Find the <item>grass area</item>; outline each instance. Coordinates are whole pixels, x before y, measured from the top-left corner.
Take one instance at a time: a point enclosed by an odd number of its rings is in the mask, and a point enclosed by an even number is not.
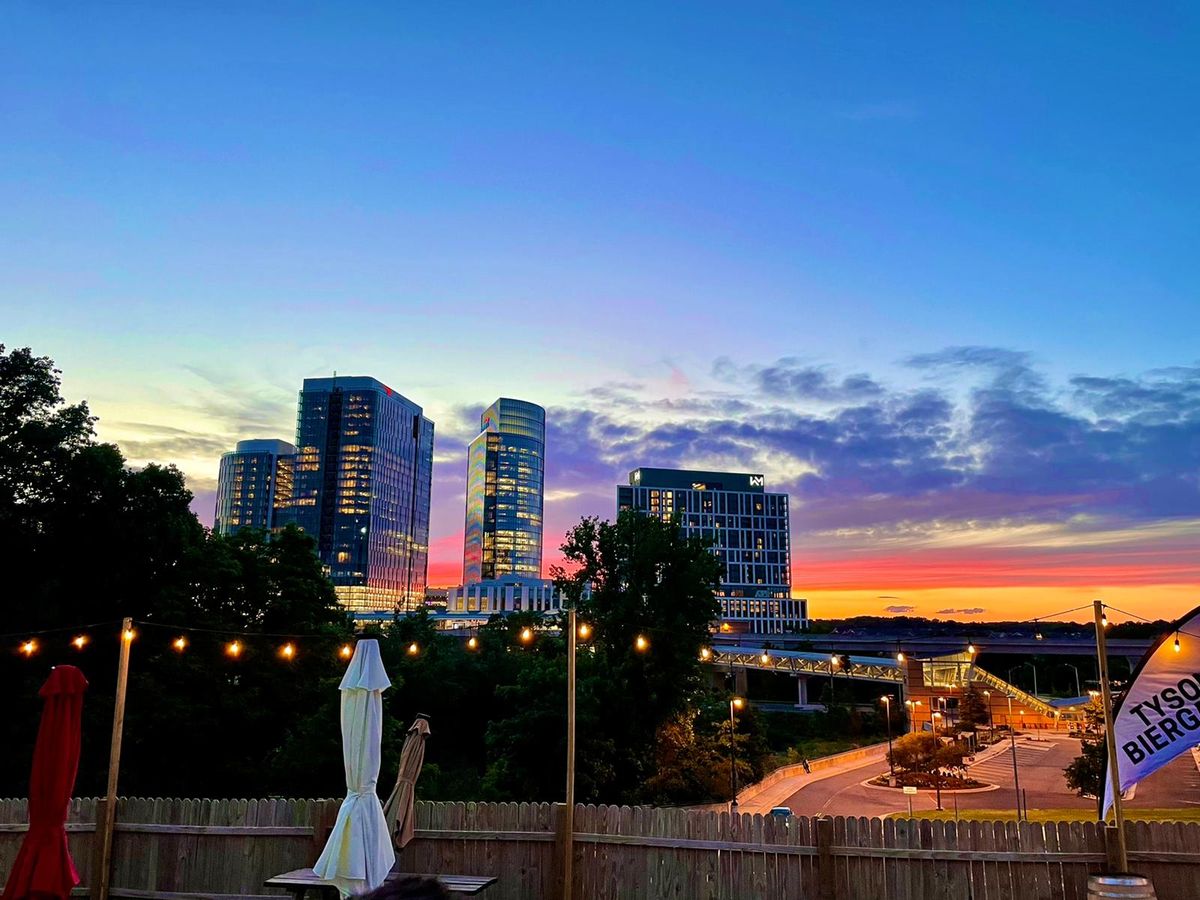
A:
[[[1150,808],[1128,808],[1124,809],[1128,821],[1161,821],[1200,822],[1200,807],[1176,809]],[[1037,822],[1080,821],[1096,821],[1095,811],[1086,809],[1034,809],[1029,811],[1029,820]],[[995,810],[965,809],[959,811],[957,819],[969,821],[1014,821],[1016,812],[1011,809]],[[913,818],[951,820],[956,818],[953,808],[940,811],[932,810],[914,811]],[[890,815],[890,818],[908,818],[906,813]]]

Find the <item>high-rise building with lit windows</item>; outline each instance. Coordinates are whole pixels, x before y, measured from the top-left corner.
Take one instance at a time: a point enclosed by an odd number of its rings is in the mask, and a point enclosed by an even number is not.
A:
[[[640,468],[630,472],[629,485],[617,487],[618,511],[634,510],[666,520],[676,519],[685,535],[706,538],[724,566],[718,597],[721,607],[722,627],[759,633],[778,633],[802,630],[807,624],[807,600],[791,597],[789,512],[787,494],[766,492],[764,475],[755,474]]]
[[[222,534],[233,534],[247,527],[269,532],[281,526],[292,497],[295,447],[283,440],[240,440],[234,450],[221,456],[213,530]]]
[[[425,603],[434,423],[424,417],[422,408],[372,377],[337,377],[305,379],[299,397],[297,445],[291,519],[316,541],[318,555],[327,569],[340,601],[352,611],[414,610]]]
[[[537,404],[501,397],[482,413],[479,435],[471,442],[468,453],[464,562],[463,581],[467,585],[512,575],[536,578],[541,576],[545,433],[545,410]]]

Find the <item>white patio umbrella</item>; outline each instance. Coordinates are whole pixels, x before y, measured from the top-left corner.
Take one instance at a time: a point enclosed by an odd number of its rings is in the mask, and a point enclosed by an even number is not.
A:
[[[381,762],[382,691],[391,685],[382,664],[377,640],[360,640],[339,688],[341,692],[340,714],[347,793],[327,843],[314,868],[316,876],[334,883],[343,896],[371,891],[381,885],[396,861],[390,834],[376,788]]]

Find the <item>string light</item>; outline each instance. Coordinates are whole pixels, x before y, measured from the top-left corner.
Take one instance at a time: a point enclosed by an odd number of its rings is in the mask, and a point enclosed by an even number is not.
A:
[[[236,640],[227,644],[225,650],[226,654],[233,658],[239,657],[242,651],[242,644]]]
[[[467,641],[467,645],[468,649],[473,650],[477,649],[478,645],[478,639],[472,635]]]
[[[88,636],[81,634],[73,638],[71,642],[78,650],[82,650],[89,641]]]
[[[770,656],[768,652],[764,651],[760,657],[760,661],[764,666],[770,662]]]
[[[20,645],[20,652],[28,658],[32,656],[37,651],[38,647],[37,641],[33,639],[28,639]]]
[[[183,636],[178,636],[172,643],[173,648],[178,652],[182,652],[187,648],[188,644],[187,638]]]
[[[531,628],[526,627],[521,630],[519,637],[521,641],[528,644],[533,638],[533,632]]]
[[[969,655],[973,655],[976,653],[976,649],[973,643],[974,642],[970,642],[967,647],[967,651]]]
[[[640,652],[643,652],[647,650],[649,646],[649,640],[644,636],[640,634],[636,636],[635,643],[635,649]]]
[[[123,639],[127,642],[132,642],[136,635],[134,629],[130,628],[125,630],[122,635]]]
[[[1181,652],[1181,645],[1177,631],[1174,640],[1174,651],[1177,653]]]
[[[290,642],[283,645],[280,649],[280,656],[286,660],[290,660],[294,658],[296,651],[294,645]]]
[[[906,657],[903,651],[898,651],[896,657],[898,663],[903,663]]]
[[[1101,623],[1103,627],[1107,627],[1108,623],[1107,615],[1102,613]]]
[[[711,659],[712,653],[711,649],[707,647],[701,647],[699,653],[700,659],[703,661],[707,661]]]
[[[339,653],[340,656],[345,659],[349,659],[353,654],[353,647],[349,644],[345,644],[340,648]]]
[[[415,656],[419,654],[420,650],[419,645],[415,642],[411,642],[407,649],[407,653],[411,656]]]
[[[587,640],[591,633],[591,627],[585,622],[579,624],[577,631],[579,638]]]

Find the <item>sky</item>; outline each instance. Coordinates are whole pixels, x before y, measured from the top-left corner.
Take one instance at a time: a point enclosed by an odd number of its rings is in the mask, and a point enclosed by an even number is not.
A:
[[[436,423],[430,584],[455,584],[461,573],[465,451],[483,407],[502,394],[547,407],[546,564],[580,515],[614,516],[615,488],[639,464],[764,472],[770,488],[791,493],[794,591],[817,617],[894,613],[987,620],[1045,615],[1102,597],[1141,616],[1178,616],[1200,603],[1200,119],[1200,13],[1190,4],[603,4],[11,3],[0,8],[0,342],[54,357],[68,400],[85,400],[132,464],[175,463],[186,473],[201,520],[211,522],[218,457],[241,438],[292,437],[300,381],[332,372],[373,375],[420,404]]]

